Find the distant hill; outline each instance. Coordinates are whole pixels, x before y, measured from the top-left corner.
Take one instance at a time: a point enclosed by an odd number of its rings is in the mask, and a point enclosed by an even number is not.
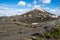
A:
[[[8,17],[0,17],[0,19],[6,19],[8,21],[14,21],[26,23],[34,23],[41,22],[50,21],[56,18],[53,16],[57,16],[55,15],[50,13],[42,9],[35,8],[35,9],[29,11],[21,15],[12,16]],[[53,19],[53,17],[54,17],[54,18]]]
[[[34,21],[34,23],[38,22],[42,22],[52,20],[53,19],[52,16],[57,16],[46,11],[41,9],[36,8],[28,12],[21,15],[22,19],[23,20],[19,20],[24,22],[28,23],[26,22],[31,23],[33,23]]]

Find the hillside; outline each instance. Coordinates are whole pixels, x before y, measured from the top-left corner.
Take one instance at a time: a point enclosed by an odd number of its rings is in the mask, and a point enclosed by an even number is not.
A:
[[[60,19],[56,18],[57,17],[52,18],[54,17],[50,17],[53,15],[55,16],[56,15],[52,14],[43,10],[43,11],[38,9],[34,9],[24,14],[20,15],[13,16],[7,17],[0,17],[0,40],[31,40],[29,39],[33,40],[33,39],[37,40],[33,37],[36,37],[37,39],[38,34],[41,38],[41,34],[42,35],[46,32],[50,32],[52,28],[55,28],[58,21],[59,23],[60,21],[59,22]]]

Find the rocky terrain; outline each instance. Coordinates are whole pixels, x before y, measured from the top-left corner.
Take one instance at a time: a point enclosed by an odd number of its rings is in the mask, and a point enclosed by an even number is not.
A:
[[[38,16],[38,14],[36,14],[36,12],[37,10],[33,10],[35,12],[34,16],[32,16],[33,14],[29,13],[28,14],[23,14],[23,15],[16,15],[16,16],[11,16],[11,17],[0,17],[0,40],[34,40],[36,38],[32,36],[35,36],[35,35],[38,36],[39,35],[40,37],[44,35],[44,33],[51,31],[52,28],[55,28],[57,22],[60,22],[59,20],[60,20],[60,19],[57,18],[57,19],[56,18],[50,18],[49,15],[52,15],[52,14],[48,14],[46,15],[46,14],[41,15],[39,14],[40,16]],[[41,12],[38,10],[38,13]],[[31,14],[28,16],[28,14]],[[31,39],[29,39],[30,37]],[[32,38],[34,38],[34,39],[32,39]],[[44,12],[43,13],[44,13]],[[26,15],[27,15],[27,16]],[[28,17],[27,16],[28,16]]]

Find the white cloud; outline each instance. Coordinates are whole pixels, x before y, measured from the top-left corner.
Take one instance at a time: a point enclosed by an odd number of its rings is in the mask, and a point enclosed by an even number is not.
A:
[[[45,9],[49,10],[51,8],[47,7]]]
[[[32,9],[20,9],[16,11],[17,14],[21,14],[20,15],[25,13],[31,10]]]
[[[31,4],[27,4],[28,7],[31,7]]]
[[[42,0],[42,3],[46,3],[47,4],[51,3],[51,0]]]
[[[0,16],[8,16],[17,15],[15,14],[20,15],[30,10],[31,9],[25,9],[27,8],[23,9],[13,9],[8,7],[2,6],[0,6]]]
[[[51,9],[51,12],[57,11],[55,9]]]
[[[47,7],[46,8],[42,8],[45,10],[51,13],[56,15],[60,15],[60,9],[58,8],[54,8],[54,9]]]
[[[51,9],[51,13],[58,15],[60,15],[60,9],[58,8],[54,9]]]
[[[20,1],[16,4],[19,6],[24,6],[31,7],[31,4],[28,3],[23,1]]]
[[[25,12],[27,10],[23,9],[19,9],[15,11],[17,14],[21,14]]]
[[[20,6],[25,6],[26,4],[27,3],[23,1],[19,1],[17,5]]]
[[[37,8],[40,8],[41,5],[36,5]]]
[[[0,9],[0,16],[8,16],[15,15],[15,12],[13,10],[9,9],[7,9],[8,7],[5,8],[5,7],[1,8]]]
[[[4,6],[0,6],[0,16],[7,16],[16,15],[15,10],[11,8]]]

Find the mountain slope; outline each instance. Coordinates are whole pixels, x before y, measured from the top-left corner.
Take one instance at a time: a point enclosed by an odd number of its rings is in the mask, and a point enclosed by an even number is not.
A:
[[[55,16],[55,15],[48,12],[44,10],[39,9],[35,8],[37,9],[34,9],[28,12],[21,15],[22,18],[21,18],[23,22],[29,23],[33,23],[34,21],[34,23],[38,22],[42,22],[52,20],[51,16]]]

